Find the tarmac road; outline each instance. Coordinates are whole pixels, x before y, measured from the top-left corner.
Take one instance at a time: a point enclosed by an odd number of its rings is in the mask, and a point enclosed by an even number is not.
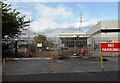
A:
[[[3,76],[3,81],[118,81],[118,72],[116,71],[104,71],[102,72],[88,72],[74,73],[51,73],[39,74],[35,74],[21,75],[11,75]]]
[[[93,81],[93,80],[97,81],[101,80],[106,81],[117,81],[118,79],[118,62],[116,61],[104,61],[104,71],[101,71],[100,64],[100,62],[98,61],[84,60],[77,58],[75,59],[69,59],[57,60],[55,64],[55,69],[53,74],[51,71],[51,59],[29,59],[23,60],[23,59],[12,61],[8,61],[6,73],[6,75],[3,75],[3,81],[36,81],[47,81],[45,80],[52,81],[63,81],[61,80],[70,81]]]

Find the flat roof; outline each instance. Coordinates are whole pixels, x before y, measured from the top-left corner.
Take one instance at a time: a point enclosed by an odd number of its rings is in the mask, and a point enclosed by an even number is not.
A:
[[[60,32],[59,37],[89,37],[90,35],[84,32],[78,32],[80,33],[76,32],[78,33],[61,33]]]

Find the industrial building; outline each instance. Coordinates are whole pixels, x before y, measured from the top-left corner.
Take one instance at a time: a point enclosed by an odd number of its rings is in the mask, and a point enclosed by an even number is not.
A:
[[[120,33],[120,28],[118,26],[119,21],[117,20],[111,20],[107,21],[101,21],[91,28],[85,33],[90,34],[90,36],[87,40],[87,45],[89,45],[90,46],[92,51],[91,50],[91,55],[94,56],[99,56],[100,54],[100,42],[120,42],[120,35],[119,37]],[[105,52],[107,53],[102,53],[104,57],[105,56],[118,56],[119,54],[120,53],[114,52],[110,53],[112,52]]]
[[[63,33],[59,34],[59,37],[62,41],[61,40],[62,46],[69,47],[83,47],[87,46],[87,38],[89,38],[89,35],[85,33],[81,32],[83,33]]]
[[[87,46],[87,38],[91,37],[89,36],[90,35],[83,32],[81,32],[79,33],[63,33],[59,34],[60,44],[60,48],[66,49],[68,50],[63,52],[65,53],[63,54],[68,53],[65,55],[69,54],[67,55],[80,55],[81,51],[82,53],[82,48],[86,48]]]
[[[118,27],[118,21],[116,20],[111,20],[109,21],[101,21],[96,24],[96,25],[91,28],[86,32],[72,33],[61,33],[59,34],[59,38],[61,42],[60,43],[60,47],[67,47],[70,52],[70,50],[73,51],[74,49],[74,52],[78,52],[80,53],[82,48],[86,48],[87,51],[89,47],[91,51],[92,49],[92,55],[94,55],[99,56],[100,48],[99,50],[100,46],[99,47],[101,41],[102,42],[119,42],[120,40],[119,33],[120,35],[120,29]],[[94,49],[94,53],[93,51]]]
[[[120,32],[120,29],[118,27],[118,21],[116,20],[112,20],[108,21],[101,21],[91,28],[85,33],[90,34],[90,38],[87,39],[87,45],[90,45],[95,46],[95,44],[99,44],[101,42],[118,42],[120,38],[119,36]]]

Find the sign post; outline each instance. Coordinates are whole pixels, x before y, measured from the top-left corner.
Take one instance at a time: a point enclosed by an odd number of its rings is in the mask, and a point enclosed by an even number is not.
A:
[[[103,61],[102,52],[100,52],[100,58],[101,70],[103,71],[104,70],[104,66]]]
[[[38,40],[36,40],[36,56],[40,56],[38,55],[41,51],[42,45],[43,47],[42,43],[38,42]]]
[[[102,72],[104,69],[103,59],[102,56],[102,52],[120,52],[120,42],[101,42],[100,45],[100,60]]]
[[[6,72],[7,60],[7,58],[3,58],[2,61],[2,74],[5,74]]]

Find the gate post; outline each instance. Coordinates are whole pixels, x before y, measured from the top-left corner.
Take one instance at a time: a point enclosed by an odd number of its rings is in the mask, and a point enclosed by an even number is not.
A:
[[[39,42],[37,38],[36,40],[36,56],[38,57],[39,56],[38,53],[40,53],[42,48],[42,44],[39,39]]]
[[[102,72],[104,70],[104,66],[103,61],[102,52],[100,52],[100,58],[101,68]]]
[[[35,47],[36,51],[35,49],[36,58],[38,56],[38,52],[37,45],[37,39],[35,39],[35,45],[36,49]]]

